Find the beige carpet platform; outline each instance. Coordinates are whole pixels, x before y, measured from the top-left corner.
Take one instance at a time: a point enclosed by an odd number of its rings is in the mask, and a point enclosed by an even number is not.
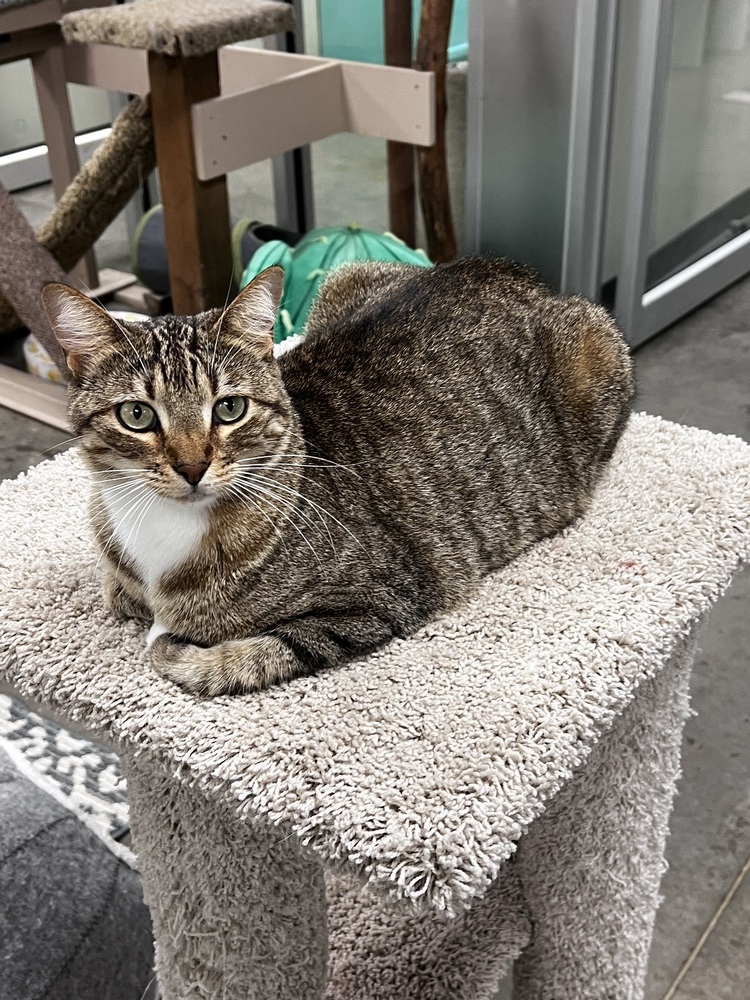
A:
[[[85,9],[65,15],[61,22],[63,36],[67,42],[95,42],[142,49],[170,56],[194,57],[213,52],[222,46],[236,42],[295,30],[294,8],[289,4],[275,0],[139,0],[126,5]]]
[[[165,1000],[314,1000],[487,1000],[512,960],[516,1000],[638,1000],[642,992],[687,702],[687,688],[697,626],[750,552],[750,447],[740,441],[637,414],[632,419],[589,513],[566,532],[539,545],[491,579],[458,611],[346,669],[299,680],[257,695],[200,701],[156,676],[147,665],[142,627],[112,621],[103,611],[85,513],[87,478],[76,453],[69,453],[0,488],[2,603],[0,670],[19,691],[110,739],[122,755],[128,779],[138,861],[155,927],[160,982]]]

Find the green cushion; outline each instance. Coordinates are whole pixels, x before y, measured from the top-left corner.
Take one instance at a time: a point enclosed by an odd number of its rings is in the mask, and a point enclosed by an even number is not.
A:
[[[272,265],[281,265],[285,272],[284,292],[275,331],[276,342],[304,331],[310,309],[327,274],[340,265],[357,261],[380,261],[409,263],[430,268],[431,263],[423,251],[411,249],[401,240],[389,233],[380,234],[352,225],[323,228],[310,231],[293,249],[280,241],[270,241],[256,251],[243,273],[241,287],[246,285],[261,272]]]

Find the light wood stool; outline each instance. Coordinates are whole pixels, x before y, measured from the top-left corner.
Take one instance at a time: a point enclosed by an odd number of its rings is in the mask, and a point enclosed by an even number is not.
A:
[[[147,51],[155,145],[160,175],[171,291],[175,313],[191,314],[224,304],[232,286],[231,245],[226,177],[199,180],[196,171],[192,117],[193,104],[220,95],[218,49],[233,42],[271,36],[295,29],[294,13],[291,5],[273,0],[138,0],[134,3],[71,13],[62,20],[62,32],[68,42],[99,43]]]

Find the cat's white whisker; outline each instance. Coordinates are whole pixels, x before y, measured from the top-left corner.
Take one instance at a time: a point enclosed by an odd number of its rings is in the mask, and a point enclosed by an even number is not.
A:
[[[229,494],[235,496],[241,500],[249,502],[265,517],[287,552],[288,548],[284,536],[279,527],[274,520],[256,499],[240,489],[236,489],[236,484],[232,484],[228,490]]]
[[[156,978],[155,974],[149,981],[146,986],[139,1000],[145,1000],[146,997],[150,989]]]
[[[367,463],[354,463],[347,465],[327,459],[322,456],[311,455],[306,452],[292,452],[284,451],[273,454],[253,456],[248,456],[238,460],[237,464],[252,463],[276,459],[282,460],[299,458],[303,460],[298,464],[291,466],[297,469],[301,467],[347,471],[361,478],[355,470],[355,466],[363,466]],[[278,468],[283,467],[278,463],[274,462],[273,467]]]
[[[293,490],[285,487],[276,480],[268,477],[260,476],[254,473],[250,481],[256,489],[260,490],[264,489],[256,484],[259,480],[265,483],[267,487],[273,486],[281,491],[294,497],[298,500],[308,500],[299,491]],[[305,521],[309,527],[314,529],[315,523],[310,516],[306,514],[299,503],[293,504],[289,500],[276,496],[275,498],[280,502],[286,503],[293,507]],[[336,556],[336,547],[327,522],[318,514],[322,525],[327,534],[332,551]]]
[[[81,436],[77,435],[51,446],[51,447],[41,452],[42,455],[46,455],[60,448],[64,447],[73,443],[74,442],[81,440]]]
[[[126,515],[134,510],[139,509],[139,504],[147,500],[149,491],[142,484],[138,484],[132,492],[115,498],[120,501],[130,501],[125,508]],[[96,564],[97,571],[103,558],[118,541],[116,532],[112,531],[108,539],[102,546],[102,550]],[[109,517],[109,509],[103,496],[101,494],[91,502],[104,517]],[[119,570],[126,552],[123,546],[116,568]]]
[[[148,508],[156,497],[153,492],[143,487],[143,491],[135,496],[132,501],[121,513],[122,521],[126,524],[129,517],[133,521],[124,542],[120,541],[120,557],[117,564],[117,571],[121,569],[123,559],[130,555],[128,549],[136,524],[140,525],[140,517]],[[115,533],[113,533],[113,541],[118,540]]]
[[[103,494],[110,496],[136,488],[140,488],[145,486],[140,477],[134,478],[111,479],[96,481],[94,495],[99,498],[103,498]]]
[[[321,568],[323,564],[318,554],[305,534],[295,521],[293,516],[294,512],[300,514],[299,508],[279,497],[247,481],[247,480],[235,482],[234,487],[248,499],[254,494],[268,497],[271,501],[271,507],[275,504],[283,504],[283,508],[275,507],[282,515],[286,517],[286,521],[299,535],[308,547]],[[284,515],[285,510],[293,513]],[[257,500],[254,496],[253,501],[257,504]]]
[[[143,470],[137,470],[133,469],[125,470],[112,469],[90,472],[88,474],[93,481],[97,483],[112,481],[117,481],[128,478],[133,478],[142,479],[144,474]]]
[[[111,320],[125,339],[131,348],[132,351],[136,358],[140,362],[142,369],[147,381],[149,380],[150,374],[144,358],[141,353],[136,350],[132,340],[128,334],[126,329],[122,323],[120,323],[118,319],[110,313],[109,315]]]
[[[217,376],[223,376],[234,359],[241,353],[244,348],[243,343],[237,343],[231,350],[220,359],[216,370]]]
[[[127,497],[135,494],[144,488],[142,483],[126,482],[106,487],[105,487],[107,494],[106,499],[101,493],[92,497],[91,503],[96,505],[106,510],[108,501],[116,500],[121,501]]]
[[[133,512],[133,524],[123,545],[120,559],[118,562],[118,570],[121,568],[122,561],[126,554],[130,555],[129,549],[131,544],[131,539],[134,543],[138,536],[139,530],[148,511],[157,499],[158,495],[152,491],[146,491],[149,493],[137,508],[130,508]]]
[[[346,532],[352,539],[352,540],[364,550],[365,547],[349,528],[325,508],[313,501],[310,497],[288,487],[262,476],[257,476],[260,480],[265,481],[272,482],[285,492],[294,495],[301,501],[309,504],[316,512],[325,525],[325,517],[329,518]]]
[[[311,518],[296,504],[294,504],[285,498],[277,495],[273,491],[263,487],[259,487],[255,482],[245,480],[245,483],[258,494],[270,497],[278,504],[283,505],[283,508],[292,512],[302,519],[308,528],[315,530],[315,524]],[[333,547],[332,538],[331,543]]]

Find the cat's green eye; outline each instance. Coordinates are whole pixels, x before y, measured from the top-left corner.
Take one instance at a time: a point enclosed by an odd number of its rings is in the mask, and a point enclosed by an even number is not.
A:
[[[214,420],[218,423],[229,424],[238,421],[245,413],[247,409],[247,401],[244,397],[238,396],[231,396],[220,400],[213,406],[213,414]]]
[[[117,418],[126,429],[137,432],[145,432],[153,430],[159,425],[154,409],[147,404],[136,401],[128,401],[120,404],[116,409]]]

